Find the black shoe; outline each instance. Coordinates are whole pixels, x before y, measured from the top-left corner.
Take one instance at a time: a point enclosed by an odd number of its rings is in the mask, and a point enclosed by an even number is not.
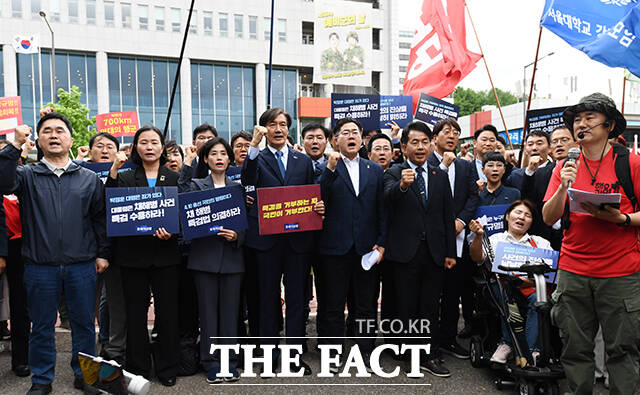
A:
[[[170,377],[166,378],[159,378],[160,383],[164,386],[167,387],[171,387],[175,385],[176,383],[176,378],[174,377]]]
[[[1,321],[0,324],[0,340],[7,341],[11,339],[11,334],[8,328],[8,326],[7,321]]]
[[[25,377],[30,376],[31,372],[28,365],[19,365],[13,368],[12,369],[12,370],[16,376],[21,377]]]
[[[84,382],[83,378],[75,376],[73,383],[74,388],[78,389],[83,391],[84,394],[91,395],[96,395],[101,394],[101,391],[89,385]]]
[[[450,377],[451,375],[450,371],[441,363],[439,359],[433,359],[425,362],[421,362],[420,369],[429,373],[437,377],[444,377],[442,378]]]
[[[451,342],[453,343],[445,344],[441,345],[440,348],[443,352],[454,356],[460,359],[469,359],[470,355],[469,356],[469,351],[464,348],[455,341]]]
[[[300,363],[296,365],[293,366],[295,367],[291,370],[296,372],[303,368],[304,371],[304,376],[308,376],[312,374],[312,370],[311,370],[310,366],[301,359],[300,358]]]
[[[467,324],[465,324],[464,328],[458,333],[458,337],[465,339],[471,337],[472,333],[472,329],[471,325]]]
[[[52,392],[52,388],[51,384],[41,384],[33,383],[30,389],[27,393],[27,395],[46,395]]]

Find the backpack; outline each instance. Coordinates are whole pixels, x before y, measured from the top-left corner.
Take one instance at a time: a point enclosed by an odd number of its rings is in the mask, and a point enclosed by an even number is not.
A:
[[[633,182],[631,175],[629,158],[630,152],[625,146],[615,143],[612,146],[615,157],[614,168],[618,180],[616,184],[620,186],[631,203],[634,213],[638,208],[638,201],[634,191]],[[570,225],[569,214],[569,205],[568,201],[565,205],[565,209],[562,218],[562,229],[564,230],[568,229]],[[566,158],[562,165],[566,164]]]

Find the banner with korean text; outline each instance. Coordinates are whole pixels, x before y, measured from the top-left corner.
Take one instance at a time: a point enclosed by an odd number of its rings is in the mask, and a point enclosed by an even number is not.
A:
[[[12,97],[0,97],[0,135],[4,135],[10,133],[12,133],[17,126],[22,125],[21,100],[19,96]]]
[[[175,234],[180,232],[178,209],[178,187],[130,187],[128,188],[106,188],[107,234],[110,237],[146,235],[152,235],[162,226],[168,233]]]
[[[105,132],[117,137],[121,137],[134,136],[139,127],[139,124],[137,111],[133,110],[134,111],[113,112],[104,114],[100,114],[96,116],[97,131],[100,133]]]
[[[257,190],[258,203],[259,234],[261,235],[297,232],[322,229],[322,217],[313,210],[314,205],[321,200],[320,184],[309,185],[267,188],[261,188]]]

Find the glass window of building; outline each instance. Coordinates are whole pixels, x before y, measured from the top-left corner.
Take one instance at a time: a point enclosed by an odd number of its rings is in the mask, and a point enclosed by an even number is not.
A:
[[[113,27],[114,25],[114,2],[105,0],[104,3],[104,10],[105,26],[109,27]]]
[[[96,20],[96,0],[87,0],[86,3],[86,12],[87,24],[95,24]]]
[[[192,16],[191,16],[189,32],[191,34],[197,34],[198,30],[198,14],[197,10],[193,10]]]
[[[192,121],[194,127],[206,122],[215,126],[218,131],[219,135],[229,140],[232,134],[241,130],[252,130],[255,123],[255,109],[254,66],[248,66],[198,63],[191,63]]]
[[[17,18],[22,18],[23,14],[22,13],[22,0],[11,0],[11,3],[12,17]]]
[[[69,0],[67,4],[69,20],[70,23],[78,23],[79,13],[79,11],[78,0]]]
[[[314,41],[314,22],[307,22],[303,21],[302,24],[302,44],[309,45],[313,45]]]
[[[60,21],[60,4],[59,0],[49,0],[49,7],[51,15],[47,15],[50,19],[50,21]]]
[[[51,79],[50,62],[51,56],[50,51],[41,48],[41,57],[24,54],[17,54],[18,95],[22,98],[22,113],[24,122],[31,125],[35,125],[39,117],[39,108],[51,101]],[[94,54],[81,54],[56,51],[55,60],[55,92],[59,89],[70,90],[72,86],[77,86],[82,95],[79,100],[90,109],[90,116],[97,115],[97,96],[96,63]]]
[[[249,39],[257,40],[257,16],[249,16]]]
[[[177,61],[162,59],[119,57],[111,55],[108,59],[109,89],[109,95],[110,111],[120,111],[137,110],[140,124],[152,124],[162,129],[165,123],[168,109],[173,79],[177,70]],[[181,144],[181,128],[180,91],[179,81],[172,110],[167,139],[175,139]],[[132,137],[122,139],[126,142],[130,142]]]
[[[209,11],[203,11],[203,26],[204,34],[207,35],[212,35],[213,33],[213,13]]]
[[[121,9],[122,28],[131,28],[131,21],[132,17],[131,12],[131,4],[129,3],[120,3]]]
[[[271,37],[271,18],[265,17],[264,20],[264,39],[267,41],[269,41]]]
[[[139,28],[142,30],[148,30],[149,26],[149,9],[148,5],[138,5],[138,20]]]
[[[286,42],[287,38],[287,28],[286,19],[279,18],[278,21],[278,40],[281,42]]]
[[[296,109],[298,78],[296,70],[291,70],[272,68],[271,89],[271,106],[283,108],[290,114],[293,119],[292,125],[289,130],[289,134],[294,138],[294,141],[299,141],[297,134],[297,114]],[[265,86],[268,86],[268,71],[265,77]]]
[[[223,37],[228,37],[228,14],[226,13],[219,13],[219,26],[220,36]]]
[[[41,10],[41,1],[39,0],[31,0],[30,8],[31,12],[31,18],[35,19],[39,19],[40,18],[39,13]]]
[[[170,9],[171,15],[171,20],[172,32],[180,32],[181,28],[181,10],[177,8],[172,8]]]
[[[155,22],[156,30],[159,31],[164,31],[165,29],[165,8],[161,6],[156,6],[154,7],[155,11]]]
[[[235,14],[234,17],[234,24],[235,38],[239,38],[242,39],[243,37],[243,22],[244,20],[243,15]]]

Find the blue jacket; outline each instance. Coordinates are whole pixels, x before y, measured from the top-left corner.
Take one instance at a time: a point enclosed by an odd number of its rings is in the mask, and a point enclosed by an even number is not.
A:
[[[325,218],[323,222],[323,227],[318,245],[318,253],[326,255],[345,255],[353,246],[359,255],[363,255],[371,251],[374,245],[385,247],[387,224],[387,216],[384,203],[383,171],[381,166],[369,160],[359,158],[359,192],[357,197],[343,159],[339,160],[334,171],[329,170],[323,163],[323,171],[320,181],[322,196],[325,206]]]
[[[275,155],[266,147],[252,160],[247,156],[243,164],[241,180],[243,186],[253,185],[256,189],[261,188],[291,186],[314,184],[314,173],[311,159],[306,155],[289,148],[287,166],[284,180],[282,178]],[[248,209],[247,217],[249,226],[245,240],[245,246],[262,251],[267,251],[274,247],[280,238],[285,238],[292,250],[298,253],[311,253],[314,246],[313,240],[314,232],[300,232],[272,235],[259,235],[258,214],[258,203],[257,199]]]
[[[18,167],[17,162],[20,157],[20,150],[9,144],[0,153],[0,195],[15,193],[18,197],[21,204],[22,232],[22,255],[26,263],[55,265],[87,262],[97,257],[109,259],[109,244],[106,235],[106,223],[104,185],[96,173],[72,163],[59,178],[42,162]]]

